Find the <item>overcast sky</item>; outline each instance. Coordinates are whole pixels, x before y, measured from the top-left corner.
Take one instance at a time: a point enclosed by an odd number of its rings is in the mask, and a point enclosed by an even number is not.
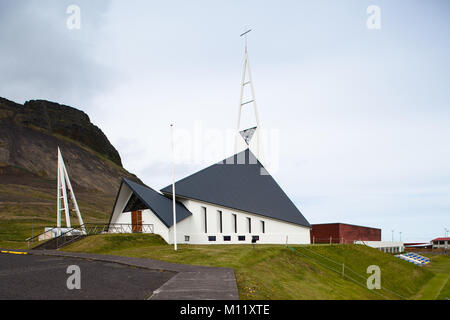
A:
[[[450,58],[450,1],[385,0],[207,1],[62,1],[0,0],[0,96],[21,103],[31,99],[46,99],[78,108],[89,114],[91,121],[100,127],[119,151],[126,169],[136,174],[149,186],[158,189],[170,183],[170,123],[174,122],[179,136],[176,178],[179,179],[221,159],[215,150],[225,144],[219,134],[232,131],[236,127],[244,43],[239,35],[247,25],[254,29],[249,37],[249,52],[261,123],[272,139],[265,149],[276,164],[271,172],[281,186],[311,223],[341,222],[382,228],[384,240],[391,240],[391,229],[397,241],[400,233],[405,241],[427,241],[444,234],[444,228],[450,228]],[[66,8],[73,4],[80,7],[81,29],[68,29]],[[377,5],[381,11],[381,29],[367,28],[367,7]],[[182,142],[180,131],[192,136],[193,145],[188,148]],[[230,155],[229,148],[224,147],[223,155]]]

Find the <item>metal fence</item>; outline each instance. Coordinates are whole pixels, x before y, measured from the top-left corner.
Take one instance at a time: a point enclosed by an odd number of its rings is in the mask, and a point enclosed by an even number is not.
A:
[[[119,224],[115,223],[117,224],[108,224],[103,232],[104,233],[154,233],[154,225],[152,224]]]
[[[88,223],[82,225],[71,227],[73,228],[61,228],[55,227],[47,230],[42,233],[30,238],[26,239],[30,248],[30,244],[36,241],[46,240],[55,242],[56,248],[59,248],[73,242],[77,241],[83,237],[91,235],[108,234],[142,233],[147,233],[149,234],[154,233],[154,224],[127,224],[123,223],[105,224],[98,224]]]

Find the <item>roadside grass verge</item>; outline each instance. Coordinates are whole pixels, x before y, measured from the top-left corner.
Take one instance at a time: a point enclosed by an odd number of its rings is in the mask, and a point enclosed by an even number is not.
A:
[[[129,234],[127,235],[107,235],[91,236],[62,249],[66,251],[106,254],[155,259],[169,262],[208,266],[229,267],[235,270],[239,294],[241,299],[357,299],[391,299],[412,298],[435,274],[425,268],[421,268],[389,255],[368,247],[359,245],[295,245],[290,249],[283,245],[258,245],[254,248],[250,245],[179,245],[177,253],[157,235]],[[369,265],[378,265],[381,270],[381,280],[382,290],[369,290],[365,285],[368,275],[366,271]],[[340,267],[344,262],[349,276],[352,272],[358,283],[340,275]]]
[[[415,297],[415,299],[426,300],[442,300],[450,298],[450,283],[449,279],[450,275],[450,257],[447,255],[442,255],[424,254],[433,261],[428,265],[425,268],[432,272],[433,272],[433,276],[427,284],[419,291]]]

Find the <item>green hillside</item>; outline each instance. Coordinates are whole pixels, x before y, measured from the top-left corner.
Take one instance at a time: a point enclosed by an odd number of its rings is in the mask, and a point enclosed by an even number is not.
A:
[[[107,223],[122,176],[138,182],[137,178],[122,167],[120,155],[102,131],[90,121],[89,116],[80,110],[48,101],[38,100],[28,102],[23,105],[0,97],[0,247],[20,249],[26,247],[25,239],[44,231],[44,227],[56,225],[57,149],[61,150],[83,218],[85,223]],[[78,224],[77,220],[73,219],[71,224]]]
[[[415,299],[422,289],[436,274],[427,267],[419,267],[369,247],[357,245],[313,245],[288,247],[281,245],[258,245],[254,248],[250,245],[180,245],[177,253],[158,236],[133,234],[134,235],[105,235],[88,237],[64,249],[68,251],[118,255],[156,259],[171,262],[200,265],[230,267],[235,270],[239,292],[241,299]],[[381,290],[369,290],[366,286],[367,275],[366,270],[369,265],[378,265],[381,270]],[[448,257],[442,257],[441,266],[448,262]],[[344,266],[344,277],[341,276],[343,262]]]

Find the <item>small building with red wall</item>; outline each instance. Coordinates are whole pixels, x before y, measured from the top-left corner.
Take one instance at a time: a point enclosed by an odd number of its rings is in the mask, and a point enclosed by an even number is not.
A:
[[[351,244],[355,241],[381,241],[381,229],[362,226],[340,223],[327,223],[325,224],[312,224],[312,228],[310,233],[311,237],[311,243],[342,243]]]

